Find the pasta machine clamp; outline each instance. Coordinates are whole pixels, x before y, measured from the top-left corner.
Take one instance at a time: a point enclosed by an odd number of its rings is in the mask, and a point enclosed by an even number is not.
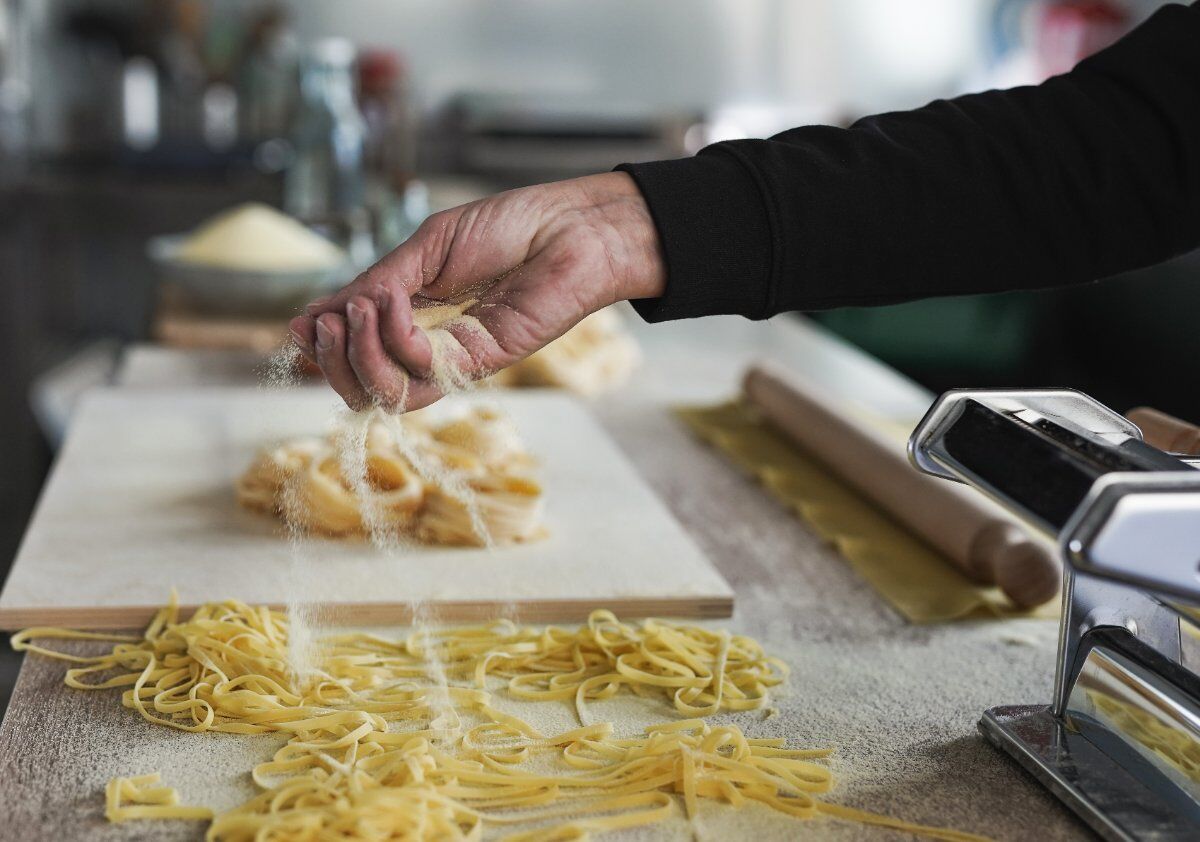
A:
[[[919,471],[972,485],[1057,542],[1065,571],[1054,691],[1049,705],[996,707],[985,712],[978,726],[985,737],[1020,763],[1106,840],[1200,839],[1200,677],[1184,664],[1181,630],[1200,618],[1200,462],[1164,453],[1144,443],[1136,425],[1081,392],[1064,389],[952,390],[939,397],[910,437],[908,454]]]

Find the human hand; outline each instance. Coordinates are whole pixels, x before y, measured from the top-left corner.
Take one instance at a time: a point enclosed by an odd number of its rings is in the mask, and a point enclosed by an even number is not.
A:
[[[396,412],[418,409],[442,396],[433,374],[434,350],[427,332],[414,324],[413,307],[475,299],[464,315],[476,318],[483,331],[464,320],[445,326],[455,341],[449,345],[450,364],[470,379],[481,378],[520,360],[566,332],[588,314],[619,300],[662,296],[665,285],[665,268],[657,233],[641,193],[627,173],[610,173],[509,191],[430,216],[414,235],[333,296],[315,301],[289,325],[294,341],[353,410],[376,404]]]

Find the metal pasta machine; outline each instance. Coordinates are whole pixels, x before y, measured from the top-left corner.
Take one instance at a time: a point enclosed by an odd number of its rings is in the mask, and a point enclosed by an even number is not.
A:
[[[1067,388],[1026,390],[953,390],[939,397],[909,439],[909,457],[920,471],[973,486],[1058,542],[1064,568],[1063,601],[1053,694],[1049,704],[995,707],[985,712],[978,726],[988,740],[1012,756],[1106,840],[1200,839],[1200,678],[1184,661],[1200,654],[1200,639],[1190,633],[1200,616],[1200,460],[1177,457],[1147,445],[1136,425],[1088,396]]]

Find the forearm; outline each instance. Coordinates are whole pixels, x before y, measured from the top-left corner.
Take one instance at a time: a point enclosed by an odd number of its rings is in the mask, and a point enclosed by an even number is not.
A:
[[[659,320],[727,312],[761,319],[781,311],[896,302],[915,298],[1084,282],[1160,261],[1200,244],[1200,6],[1166,8],[1122,42],[1042,86],[980,94],[862,120],[849,129],[811,126],[770,138],[717,144],[691,159],[625,167],[639,183],[658,227],[667,266],[667,294],[637,306],[648,319]]]

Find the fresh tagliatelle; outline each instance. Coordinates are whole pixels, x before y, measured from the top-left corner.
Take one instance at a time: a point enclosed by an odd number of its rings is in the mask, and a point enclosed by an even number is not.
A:
[[[206,808],[180,805],[178,793],[174,788],[162,786],[159,773],[153,773],[130,778],[119,777],[111,780],[106,789],[106,817],[110,822],[117,823],[133,819],[146,819],[150,818],[175,819],[212,820],[213,812]]]
[[[825,802],[834,780],[823,761],[830,749],[789,749],[782,739],[750,739],[736,725],[706,723],[707,713],[763,707],[787,670],[750,638],[652,619],[633,627],[600,610],[579,628],[524,628],[508,622],[413,634],[397,641],[368,634],[339,634],[320,641],[316,672],[300,681],[287,659],[288,622],[284,613],[231,601],[203,605],[184,621],[174,600],[157,614],[141,638],[34,627],[13,636],[13,646],[75,663],[64,679],[70,687],[89,690],[122,689],[122,702],[150,722],[187,731],[287,735],[286,744],[251,772],[261,794],[213,819],[206,838],[212,842],[251,840],[474,840],[497,837],[516,842],[549,842],[659,822],[678,813],[677,801],[693,819],[703,798],[741,807],[751,801],[801,820],[824,815],[957,842],[983,837],[914,824]],[[664,697],[686,718],[618,739],[610,722],[589,722],[587,704],[625,690]],[[109,818],[201,818],[200,808],[187,808],[153,776],[115,779],[108,791]],[[498,708],[486,685],[493,676],[503,677],[507,692],[525,699],[572,700],[580,714],[581,728],[549,736]],[[90,656],[48,649],[31,641],[42,638],[113,642],[107,654]]]
[[[408,536],[433,544],[468,545],[503,545],[534,540],[542,534],[543,493],[532,472],[533,464],[510,420],[495,408],[477,404],[461,415],[435,423],[414,412],[399,418],[374,409],[351,425],[324,438],[297,438],[265,451],[237,481],[238,502],[250,509],[274,513],[295,529],[329,535],[369,535],[374,538]]]

